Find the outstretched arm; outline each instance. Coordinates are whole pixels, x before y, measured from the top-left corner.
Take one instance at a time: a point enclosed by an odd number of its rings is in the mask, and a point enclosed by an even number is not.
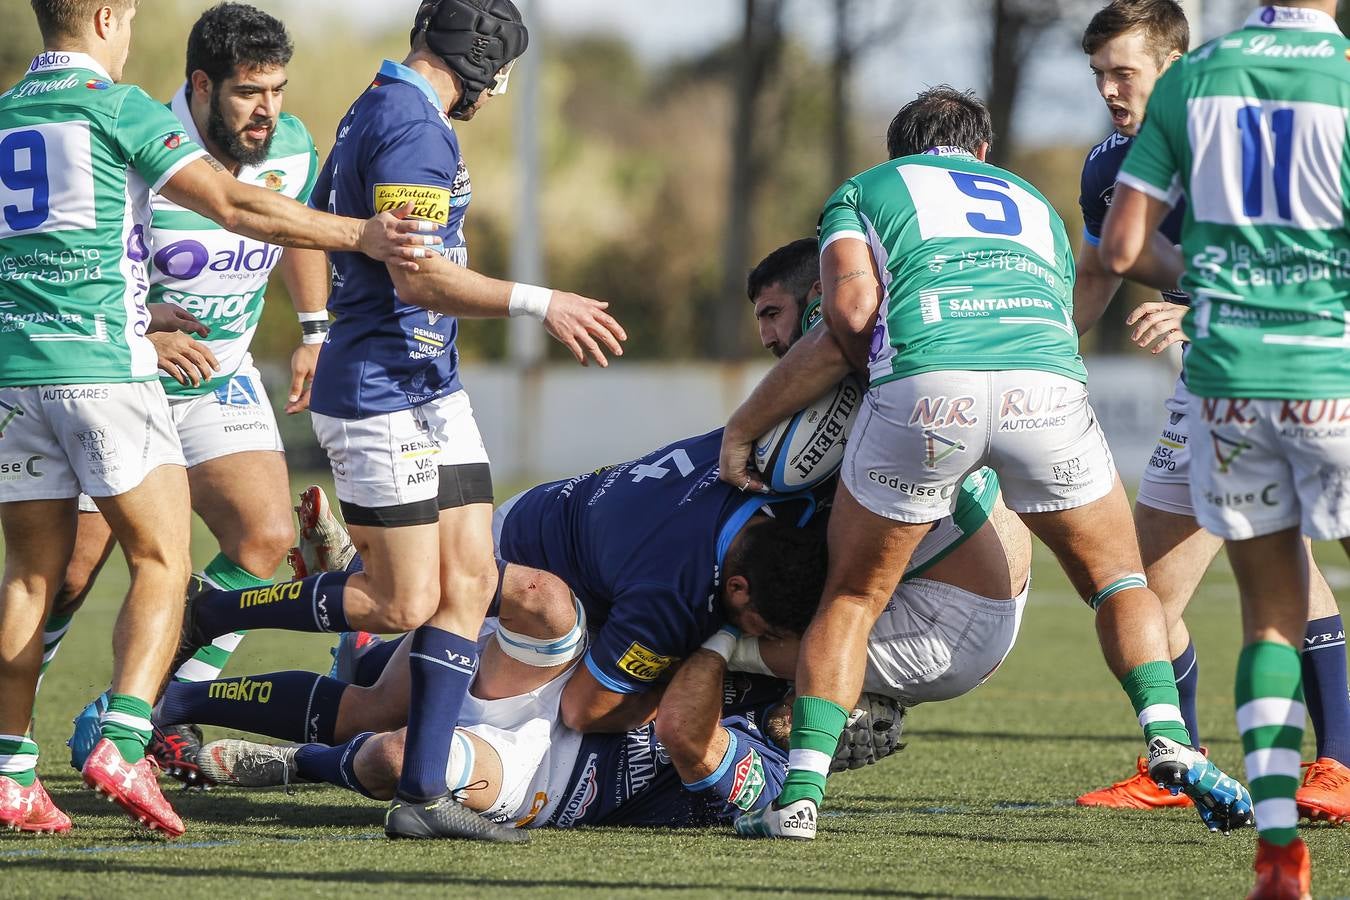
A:
[[[693,784],[706,779],[717,771],[729,748],[729,732],[719,724],[722,716],[723,681],[727,666],[723,657],[708,649],[699,649],[687,659],[673,678],[659,709],[656,721],[656,733],[684,783]]]

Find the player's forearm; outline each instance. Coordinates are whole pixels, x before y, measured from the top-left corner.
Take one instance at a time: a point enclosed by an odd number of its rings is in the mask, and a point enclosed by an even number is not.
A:
[[[277,192],[235,182],[234,188],[226,192],[225,201],[217,211],[216,221],[231,232],[271,243],[302,249],[342,252],[362,252],[361,237],[365,221],[318,212]]]
[[[510,303],[514,283],[492,278],[451,262],[438,254],[432,254],[430,258],[424,261],[417,272],[391,271],[400,300],[445,315],[461,318],[506,318],[510,313]]]
[[[723,683],[727,663],[716,653],[701,648],[692,654],[680,667],[664,696],[657,716],[656,730],[683,782],[690,784],[706,778],[715,771],[726,750],[727,739],[721,726]]]
[[[1162,291],[1178,291],[1180,279],[1185,269],[1183,257],[1179,249],[1160,233],[1154,232],[1146,243],[1142,252],[1133,264],[1120,274],[1129,279]]]
[[[1121,278],[1103,268],[1097,256],[1096,248],[1085,242],[1080,250],[1076,268],[1076,275],[1073,293],[1073,318],[1078,334],[1085,334],[1100,320],[1121,284]]]
[[[784,418],[795,413],[811,403],[835,386],[852,368],[839,345],[827,329],[818,327],[809,332],[793,346],[765,377],[733,415],[727,426],[728,431],[755,438],[767,431]]]
[[[331,280],[327,255],[323,251],[288,248],[282,254],[278,267],[296,313],[319,312],[326,309]]]

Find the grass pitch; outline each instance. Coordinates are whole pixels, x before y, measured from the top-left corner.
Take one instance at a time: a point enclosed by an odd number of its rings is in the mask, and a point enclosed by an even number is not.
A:
[[[0,834],[0,880],[6,897],[114,897],[479,896],[702,897],[784,895],[902,897],[1242,897],[1250,887],[1255,835],[1249,831],[1225,838],[1204,832],[1193,810],[1107,811],[1076,808],[1074,796],[1129,774],[1143,743],[1126,700],[1100,659],[1089,612],[1073,594],[1047,553],[1038,552],[1029,608],[1017,648],[990,682],[958,701],[917,707],[907,719],[908,749],[872,768],[832,778],[820,838],[807,845],[739,841],[726,830],[643,830],[535,831],[529,847],[387,842],[382,836],[382,806],[334,788],[303,786],[293,793],[216,790],[206,794],[169,793],[188,825],[188,835],[173,844],[143,835],[117,810],[79,787],[78,777],[67,765],[68,720],[107,683],[111,667],[108,635],[126,579],[124,564],[114,559],[52,666],[37,707],[44,783],[76,824],[63,838]],[[1201,658],[1201,736],[1227,772],[1241,775],[1241,753],[1233,719],[1232,678],[1240,634],[1232,575],[1221,558],[1206,579],[1188,617]],[[272,632],[250,635],[232,661],[226,675],[294,668],[327,669],[331,637]],[[1350,829],[1304,828],[1314,859],[1314,893],[1319,897],[1350,896]],[[1350,586],[1350,566],[1335,546],[1321,554],[1334,584]],[[215,552],[200,525],[193,558],[203,561]]]

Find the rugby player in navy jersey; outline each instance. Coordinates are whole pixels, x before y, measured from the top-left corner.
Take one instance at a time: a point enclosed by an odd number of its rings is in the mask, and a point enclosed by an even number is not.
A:
[[[425,0],[418,9],[410,37],[411,53],[402,64],[387,60],[338,126],[334,148],[320,173],[310,203],[332,211],[395,209],[412,202],[412,216],[434,225],[444,252],[423,259],[416,273],[361,263],[353,254],[333,253],[330,308],[336,315],[315,374],[311,402],[315,431],[332,464],[340,506],[365,563],[364,571],[328,573],[246,592],[203,589],[190,605],[183,650],[202,645],[198,636],[258,627],[310,631],[410,631],[408,733],[400,782],[385,822],[387,836],[519,840],[517,833],[488,828],[454,801],[444,782],[450,735],[477,664],[477,633],[497,582],[491,535],[492,485],[488,461],[458,369],[457,318],[533,315],[583,363],[620,353],[624,332],[601,303],[572,294],[487,278],[469,270],[463,226],[472,187],[451,119],[469,120],[494,93],[504,92],[510,67],[526,48],[529,35],[510,0]],[[326,700],[318,695],[286,699],[301,707]]]
[[[1181,7],[1172,0],[1115,0],[1097,13],[1086,28],[1082,43],[1115,130],[1089,153],[1082,171],[1080,205],[1084,221],[1084,244],[1078,253],[1073,316],[1081,334],[1096,324],[1122,282],[1102,265],[1096,251],[1120,167],[1141,126],[1152,89],[1165,70],[1188,50],[1189,28]],[[1135,521],[1148,584],[1160,598],[1168,620],[1170,650],[1185,723],[1195,745],[1200,744],[1196,706],[1199,670],[1196,652],[1182,616],[1199,583],[1223,543],[1197,523],[1190,493],[1189,403],[1184,368],[1165,407],[1168,418],[1142,478],[1136,500]],[[1344,628],[1333,594],[1309,554],[1311,600],[1302,664],[1309,711],[1317,737],[1317,759],[1310,766],[1297,796],[1300,816],[1336,823],[1350,819],[1350,703],[1347,692]],[[1135,343],[1156,353],[1185,339],[1179,326],[1190,299],[1174,291],[1137,307],[1127,318]],[[1136,773],[1110,786],[1079,796],[1079,805],[1124,808],[1151,808],[1192,805],[1185,793],[1173,796],[1149,778],[1141,759]],[[1170,243],[1178,244],[1186,207],[1183,197],[1158,228]]]

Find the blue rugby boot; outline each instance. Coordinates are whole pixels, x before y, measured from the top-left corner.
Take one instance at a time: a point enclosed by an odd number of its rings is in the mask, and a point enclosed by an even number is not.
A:
[[[1253,806],[1250,794],[1241,783],[1224,773],[1203,754],[1187,746],[1163,737],[1154,737],[1149,744],[1149,774],[1159,786],[1175,795],[1183,792],[1192,799],[1203,823],[1210,831],[1228,834],[1235,829],[1253,825]]]
[[[85,762],[101,738],[101,718],[108,706],[109,694],[105,691],[83,708],[73,721],[73,733],[66,743],[71,751],[71,766],[77,771],[82,771]]]

